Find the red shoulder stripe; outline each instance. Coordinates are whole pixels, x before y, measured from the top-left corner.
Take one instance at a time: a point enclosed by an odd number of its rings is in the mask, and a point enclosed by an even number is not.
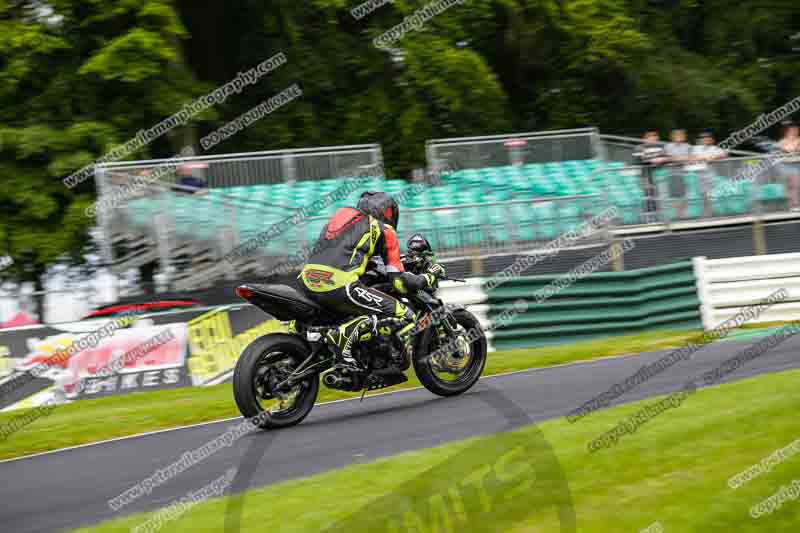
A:
[[[384,225],[384,235],[386,243],[387,257],[387,271],[404,272],[404,268],[400,258],[401,254],[399,242],[396,233],[392,227],[388,225]]]
[[[331,240],[339,237],[339,236],[364,218],[364,215],[355,209],[349,207],[345,207],[337,210],[326,227],[326,230],[324,238],[327,240]]]

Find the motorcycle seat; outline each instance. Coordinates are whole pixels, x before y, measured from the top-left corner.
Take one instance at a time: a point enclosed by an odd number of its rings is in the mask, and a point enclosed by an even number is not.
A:
[[[296,318],[307,321],[315,317],[323,310],[318,304],[307,297],[300,291],[288,285],[278,284],[247,284],[250,288],[260,296],[252,302],[280,320],[291,320]]]

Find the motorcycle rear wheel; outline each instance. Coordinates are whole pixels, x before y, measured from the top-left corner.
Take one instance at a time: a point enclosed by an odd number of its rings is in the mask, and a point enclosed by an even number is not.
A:
[[[284,379],[309,356],[308,346],[301,340],[290,335],[278,334],[270,334],[255,340],[246,348],[238,360],[234,370],[233,383],[235,401],[242,415],[263,429],[277,429],[297,425],[309,414],[315,403],[319,389],[319,376],[315,374],[300,381],[289,391],[272,391],[270,386]],[[264,404],[272,401],[277,402],[277,406]]]

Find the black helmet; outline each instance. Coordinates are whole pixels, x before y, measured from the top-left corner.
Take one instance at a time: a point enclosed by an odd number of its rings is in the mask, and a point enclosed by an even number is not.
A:
[[[416,233],[409,238],[407,242],[407,249],[416,253],[424,254],[432,252],[432,248],[430,244],[426,238],[420,233]]]
[[[399,207],[396,201],[392,197],[385,193],[380,191],[367,191],[362,194],[357,205],[357,209],[365,213],[373,216],[379,220],[390,225],[396,230],[399,220]]]

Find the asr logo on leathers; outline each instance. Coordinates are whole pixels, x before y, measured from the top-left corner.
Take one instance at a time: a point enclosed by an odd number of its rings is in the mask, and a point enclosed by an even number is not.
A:
[[[322,283],[329,285],[334,285],[334,282],[332,281],[333,273],[321,270],[314,269],[310,269],[305,272],[305,278],[312,286],[316,287],[320,287]]]
[[[361,287],[356,287],[354,290],[359,297],[368,302],[372,302],[378,304],[379,304],[383,301],[382,298],[376,295]]]

